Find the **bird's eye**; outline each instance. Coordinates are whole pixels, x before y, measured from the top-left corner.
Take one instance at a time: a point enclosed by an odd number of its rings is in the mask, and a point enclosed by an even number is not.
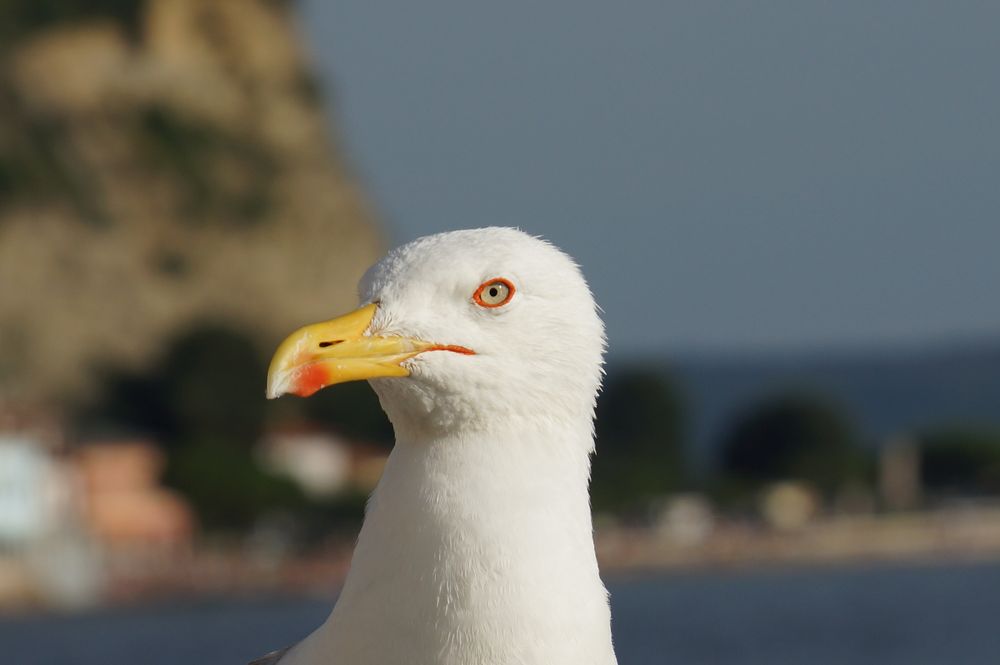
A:
[[[515,293],[515,288],[511,282],[502,278],[495,278],[481,284],[477,289],[473,295],[473,300],[479,305],[484,307],[493,308],[502,306],[508,303]]]

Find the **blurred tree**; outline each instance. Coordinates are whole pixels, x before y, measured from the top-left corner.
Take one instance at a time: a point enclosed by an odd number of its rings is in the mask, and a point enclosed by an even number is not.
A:
[[[206,325],[182,334],[171,346],[160,366],[158,377],[170,427],[167,436],[175,441],[210,440],[248,448],[258,441],[263,430],[266,402],[263,392],[267,366],[255,346],[245,335],[222,326]]]
[[[596,426],[598,454],[594,457],[592,475],[592,502],[595,509],[601,511],[620,511],[641,508],[652,498],[678,489],[685,480],[682,440],[683,430],[683,404],[667,373],[641,369],[626,369],[609,376],[598,402]]]
[[[87,437],[121,433],[153,436],[159,441],[165,440],[167,433],[175,430],[165,403],[162,383],[156,373],[132,371],[105,365],[95,369],[97,389],[89,401],[73,405],[74,429]]]
[[[86,432],[124,431],[151,435],[169,451],[165,481],[179,490],[191,501],[202,523],[209,527],[239,529],[249,526],[262,512],[303,505],[303,497],[292,481],[264,472],[252,457],[252,447],[262,434],[265,410],[263,386],[266,367],[254,344],[245,335],[220,325],[204,324],[182,333],[168,346],[160,362],[147,372],[104,370],[101,374],[102,389],[98,400],[79,409],[78,426]]]
[[[302,540],[307,544],[321,542],[336,533],[346,538],[355,538],[364,518],[365,509],[369,496],[368,492],[352,491],[322,500],[315,500],[305,507],[305,510],[297,514],[301,527]]]
[[[362,520],[365,495],[348,495],[320,501],[306,498],[291,480],[265,471],[254,459],[252,447],[261,437],[267,419],[308,420],[329,426],[348,437],[390,446],[393,439],[391,428],[370,386],[362,383],[345,384],[323,391],[307,400],[265,401],[264,394],[265,363],[252,340],[238,331],[218,324],[200,324],[180,334],[168,345],[160,361],[146,373],[104,369],[100,374],[100,398],[77,409],[77,429],[94,433],[124,432],[151,435],[168,449],[167,483],[182,492],[192,503],[203,524],[212,529],[245,529],[266,512],[292,512],[307,538],[318,537],[336,526],[352,530]]]
[[[309,421],[325,425],[345,436],[355,440],[378,444],[386,448],[391,448],[394,438],[392,427],[380,405],[377,396],[367,382],[350,382],[325,389],[304,400],[299,401],[302,412]]]
[[[925,489],[938,494],[980,494],[995,495],[1000,494],[1000,431],[992,429],[952,428],[929,432],[920,437],[921,463],[921,478]]]
[[[117,21],[129,35],[137,35],[140,29],[142,13],[146,0],[0,0],[0,48],[8,46],[25,36],[56,25],[88,19],[111,19]]]
[[[190,501],[203,526],[215,530],[244,530],[250,527],[264,514],[276,512],[299,512],[306,506],[307,500],[293,480],[264,471],[254,460],[249,447],[241,448],[208,440],[188,441],[170,454],[165,480],[167,484],[177,489]]]
[[[865,456],[857,444],[853,428],[846,415],[825,399],[799,393],[789,393],[770,397],[751,407],[735,419],[722,440],[722,469],[730,489],[738,493],[752,491],[769,482],[793,479],[809,482],[828,496],[849,483],[863,481],[867,472]]]
[[[266,405],[263,389],[266,366],[252,341],[239,332],[221,325],[200,324],[182,333],[169,343],[161,360],[146,372],[105,367],[98,370],[99,393],[95,400],[77,407],[77,427],[86,432],[127,431],[150,435],[171,448],[192,440],[210,440],[231,445],[250,446],[259,439],[263,427]]]

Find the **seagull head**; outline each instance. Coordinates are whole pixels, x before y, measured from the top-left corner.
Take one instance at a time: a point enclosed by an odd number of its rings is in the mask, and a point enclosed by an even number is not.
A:
[[[267,393],[270,399],[286,393],[307,396],[332,384],[369,379],[398,434],[414,437],[459,428],[485,429],[529,421],[590,423],[600,380],[605,341],[603,326],[589,288],[574,261],[550,243],[512,228],[488,228],[448,232],[421,238],[393,250],[367,272],[359,287],[361,307],[350,314],[295,330],[279,347],[269,367]]]

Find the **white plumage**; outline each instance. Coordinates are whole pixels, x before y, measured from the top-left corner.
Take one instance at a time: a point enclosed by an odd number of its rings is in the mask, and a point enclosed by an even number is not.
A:
[[[394,250],[368,272],[360,286],[361,303],[378,303],[363,338],[417,339],[434,345],[397,362],[409,375],[370,379],[393,425],[397,441],[370,502],[347,579],[332,614],[323,625],[280,658],[281,665],[610,665],[617,662],[612,647],[608,596],[599,576],[592,535],[588,490],[594,405],[602,374],[604,330],[588,286],[573,261],[550,244],[511,228],[486,228],[428,236]],[[272,395],[294,384],[302,367],[317,362],[292,341],[298,365],[272,366]],[[478,287],[501,278],[513,286],[513,297],[501,306],[487,306],[474,297]]]

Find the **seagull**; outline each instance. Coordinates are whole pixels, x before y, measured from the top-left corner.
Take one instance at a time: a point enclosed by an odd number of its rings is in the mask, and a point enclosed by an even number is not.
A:
[[[371,498],[342,590],[329,618],[299,644],[254,662],[285,665],[615,665],[608,594],[600,577],[594,548],[588,486],[594,443],[594,408],[603,373],[604,327],[588,285],[575,262],[552,244],[516,229],[495,227],[447,232],[421,238],[393,250],[367,272],[358,288],[362,307],[350,314],[296,330],[278,347],[268,371],[267,396],[308,395],[335,383],[368,379],[393,426],[396,442]]]

